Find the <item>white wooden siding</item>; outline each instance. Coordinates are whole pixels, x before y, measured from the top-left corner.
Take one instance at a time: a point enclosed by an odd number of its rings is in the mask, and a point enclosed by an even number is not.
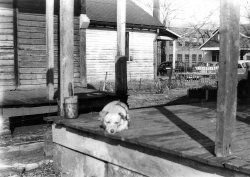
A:
[[[86,41],[87,45],[86,49],[87,57],[87,78],[88,82],[95,82],[97,81],[104,80],[106,72],[107,72],[108,76],[107,77],[108,80],[114,80],[115,78],[115,59],[117,46],[117,40],[116,31],[106,30],[100,30],[88,29],[86,33]]]
[[[14,36],[13,29],[13,1],[11,0],[1,0],[0,3],[0,90],[3,89],[14,89],[15,87],[15,83],[14,64],[14,44],[13,40]]]
[[[133,61],[128,62],[128,78],[135,79],[141,79],[139,78],[146,79],[153,79],[154,77],[154,68],[153,64],[154,60],[154,42],[156,35],[155,33],[141,32],[130,32],[129,35],[130,36],[129,41],[130,51],[130,55],[133,59]]]
[[[117,45],[117,35],[116,31],[108,30],[104,30],[88,29],[86,38],[87,46],[86,50],[87,56],[87,78],[89,83],[104,80],[107,71],[107,79],[114,81],[115,77],[115,61]],[[156,35],[155,33],[141,32],[130,32],[130,37],[129,41],[130,49],[130,54],[133,58],[134,61],[128,62],[128,79],[141,79],[153,79],[154,77],[153,59],[154,55],[154,47],[153,43]]]

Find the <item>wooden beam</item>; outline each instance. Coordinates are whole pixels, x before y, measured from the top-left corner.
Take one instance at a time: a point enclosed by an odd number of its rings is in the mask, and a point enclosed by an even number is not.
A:
[[[72,96],[74,91],[74,1],[68,0],[60,0],[60,115],[64,117],[64,111],[63,107],[64,103],[64,98],[67,97]]]
[[[120,97],[121,100],[125,101],[125,100],[127,96],[127,57],[125,57],[126,53],[125,52],[125,47],[126,41],[125,43],[126,25],[126,0],[120,0],[118,1],[117,2],[117,55],[115,65],[115,83],[116,93],[118,97]]]
[[[14,49],[14,65],[15,81],[15,87],[18,88],[20,84],[19,75],[19,64],[18,57],[19,59],[18,54],[18,16],[19,12],[17,6],[17,0],[14,0],[13,3],[13,33],[14,33],[13,35],[14,39],[13,37]]]
[[[233,137],[235,129],[236,110],[237,104],[237,62],[239,58],[239,43],[240,45],[239,36],[239,0],[221,0],[220,3],[220,59],[219,63],[218,86],[217,109],[216,137],[215,146],[215,152],[216,156],[220,157],[224,157],[230,155],[232,151],[232,147]]]
[[[49,100],[53,100],[54,96],[54,0],[46,0],[46,46],[47,64],[46,78],[47,92],[48,93],[47,95]]]
[[[87,77],[86,60],[86,30],[85,28],[81,28],[79,29],[80,37],[80,51],[79,49],[80,53],[80,80],[82,87],[87,87]],[[81,13],[79,14],[86,14],[86,0],[81,0],[81,6],[80,4],[81,9]]]

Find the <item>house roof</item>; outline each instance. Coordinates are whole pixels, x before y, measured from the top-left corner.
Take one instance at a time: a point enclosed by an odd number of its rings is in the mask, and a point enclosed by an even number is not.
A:
[[[99,24],[107,23],[111,24],[116,25],[117,19],[117,0],[86,0],[87,7],[86,12],[87,10],[87,16],[90,18],[91,22],[96,24],[101,23]],[[152,28],[165,28],[163,24],[156,19],[154,18],[140,7],[130,0],[127,0],[126,5],[126,22],[128,27],[131,26],[145,27]]]
[[[149,14],[143,9],[136,4],[131,0],[126,0],[126,26],[130,28],[149,29],[160,29],[160,33],[165,35],[170,36],[175,39],[179,37],[178,35],[170,30],[166,29],[166,28],[160,21]],[[116,27],[117,17],[117,0],[86,0],[86,11],[87,15],[90,19],[90,25],[96,25]],[[19,12],[32,13],[45,14],[45,0],[36,0],[35,4],[33,0],[17,0]],[[74,0],[74,15],[79,17],[80,9],[80,0]],[[55,8],[55,14],[59,14],[59,0],[55,0],[54,4]]]
[[[219,33],[219,29],[218,29],[214,31],[212,36],[203,44],[200,47],[201,50],[215,50],[213,49],[219,50],[219,39],[218,35]],[[250,37],[248,37],[248,36],[244,34],[242,30],[240,30],[240,49],[243,50],[249,50],[250,48]]]

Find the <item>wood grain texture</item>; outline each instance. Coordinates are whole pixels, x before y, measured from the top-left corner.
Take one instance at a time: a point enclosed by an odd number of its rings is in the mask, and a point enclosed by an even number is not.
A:
[[[240,6],[238,0],[221,0],[220,17],[220,60],[219,64],[218,85],[217,110],[216,146],[215,151],[216,155],[220,157],[229,156],[231,153],[231,148],[233,143],[235,127],[236,112],[237,100],[237,85],[238,81],[237,76],[237,63],[239,56],[239,44],[240,46],[239,37],[239,21],[240,11],[239,13]]]
[[[40,78],[40,74],[46,74],[46,70],[45,68],[47,64],[46,49],[46,24],[45,15],[43,14],[26,13],[20,12],[18,20],[18,35],[19,51],[18,49],[20,79],[22,84],[28,84],[21,87],[31,87],[39,85],[43,87],[46,87],[46,82],[42,81],[36,80],[36,78]],[[57,71],[58,73],[59,48],[59,44],[58,37],[59,33],[58,26],[58,16],[54,14],[54,21],[53,25],[54,29],[53,31],[54,37],[53,43],[54,48],[53,52],[54,58],[54,79],[55,87],[57,87],[58,82]],[[75,80],[74,79],[75,84],[80,83],[79,76],[80,78],[79,71],[79,27],[77,26],[78,22],[78,17],[75,17],[74,22],[74,58],[74,71],[77,74],[74,74]],[[28,73],[31,75],[29,78],[25,75]]]
[[[131,118],[131,125],[128,130],[114,135],[106,134],[100,127],[100,123],[98,120],[98,114],[83,114],[77,119],[73,120],[65,119],[56,123],[71,129],[73,130],[69,132],[79,131],[77,134],[87,134],[98,138],[102,142],[106,142],[107,143],[105,147],[109,146],[109,142],[115,142],[119,144],[119,147],[125,148],[123,153],[127,151],[126,149],[130,144],[134,145],[133,149],[139,150],[141,146],[144,152],[149,153],[155,151],[164,159],[174,155],[181,163],[187,160],[192,160],[189,164],[193,168],[223,176],[234,176],[236,175],[249,176],[250,172],[249,163],[250,156],[249,149],[250,145],[249,136],[249,123],[245,122],[243,117],[238,117],[236,124],[237,129],[236,136],[241,137],[241,138],[235,140],[235,145],[233,149],[233,156],[225,158],[217,158],[214,153],[216,129],[216,109],[208,106],[194,105],[177,105],[179,106],[158,107],[154,107],[142,109],[135,109],[129,111]],[[122,166],[124,165],[129,169],[135,167],[141,170],[138,164],[130,165],[136,161],[129,159],[125,160],[126,165],[124,164],[118,164]],[[119,161],[126,155],[122,155],[120,160],[117,155],[109,159],[103,159],[115,163]],[[207,168],[198,168],[204,165],[209,168],[216,168],[213,170],[204,170]],[[73,142],[68,144],[63,138],[64,146],[71,146]],[[148,158],[145,165],[141,160],[141,162],[146,166],[151,162]],[[248,112],[249,108],[245,107],[242,112]],[[78,147],[74,143],[72,148]],[[110,158],[110,156],[101,156],[106,158]],[[158,170],[157,174],[163,172]],[[92,153],[94,151],[88,151],[88,153]],[[116,158],[116,162],[111,160]],[[148,170],[146,173],[150,176]],[[199,163],[196,165],[192,162]],[[87,144],[87,146],[91,146],[91,144]],[[109,149],[109,153],[113,150]],[[83,149],[76,149],[80,151]]]
[[[1,47],[0,54],[0,90],[5,88],[9,86],[12,90],[15,85],[14,62],[14,35],[13,31],[14,21],[13,15],[14,13],[13,6],[13,2],[12,0],[8,1],[2,1],[4,0],[0,1],[0,49]]]
[[[54,58],[54,0],[46,0],[46,45],[47,63],[46,82],[47,90],[48,94],[48,98],[49,100],[53,100],[54,98]]]

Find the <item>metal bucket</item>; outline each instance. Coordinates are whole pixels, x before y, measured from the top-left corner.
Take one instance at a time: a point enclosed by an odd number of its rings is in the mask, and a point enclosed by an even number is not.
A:
[[[64,117],[66,118],[73,119],[78,117],[78,97],[76,96],[69,96],[71,97],[66,97],[64,100]]]

